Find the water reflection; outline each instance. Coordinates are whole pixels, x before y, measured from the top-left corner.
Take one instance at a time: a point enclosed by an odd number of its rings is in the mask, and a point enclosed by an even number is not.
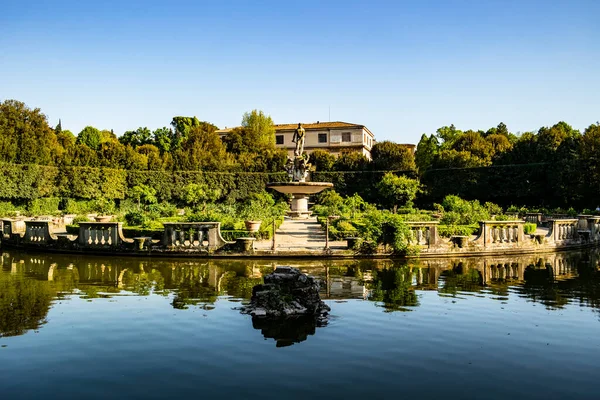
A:
[[[121,296],[160,296],[175,309],[199,308],[210,311],[220,299],[228,301],[245,301],[250,298],[253,286],[262,282],[262,276],[273,271],[278,264],[272,261],[214,261],[120,258],[62,255],[42,255],[10,251],[2,254],[0,276],[0,336],[19,335],[43,325],[54,300],[77,296],[89,300]],[[340,261],[282,262],[322,278],[323,284],[321,294],[324,299],[361,299],[371,301],[385,311],[400,311],[419,310],[420,294],[426,291],[437,291],[439,296],[459,298],[475,294],[503,301],[515,296],[541,303],[550,310],[563,308],[570,304],[600,309],[600,276],[598,272],[599,251],[511,257],[466,258],[424,260],[407,263],[394,261]],[[280,347],[304,340],[315,332],[315,322],[296,321],[287,325],[268,325],[253,320],[254,327],[261,330],[265,337],[275,339]]]
[[[301,317],[282,320],[282,319],[271,320],[262,318],[253,318],[252,321],[253,328],[261,331],[265,339],[274,339],[276,342],[276,347],[286,347],[307,340],[308,336],[315,334],[316,329],[319,325],[314,317]]]

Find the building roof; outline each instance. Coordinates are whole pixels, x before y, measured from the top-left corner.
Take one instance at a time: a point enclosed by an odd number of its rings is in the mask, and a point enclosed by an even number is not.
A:
[[[338,121],[334,121],[330,122],[324,122],[306,123],[302,123],[303,128],[308,129],[320,129],[343,128],[364,128],[364,125],[357,124]],[[299,124],[293,123],[291,124],[275,124],[274,126],[276,130],[295,130]]]
[[[352,129],[364,129],[368,132],[372,134],[364,125],[357,124],[339,121],[323,122],[318,121],[311,123],[302,123],[303,128],[307,130],[332,129],[341,129],[345,128]],[[276,131],[291,130],[296,130],[298,123],[293,123],[291,124],[275,124],[274,127]],[[215,131],[218,133],[224,134],[230,132],[233,128],[226,128]]]

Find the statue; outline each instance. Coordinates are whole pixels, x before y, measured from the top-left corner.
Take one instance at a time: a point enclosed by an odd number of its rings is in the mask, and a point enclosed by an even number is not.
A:
[[[304,143],[305,139],[305,129],[303,128],[301,123],[298,123],[298,126],[294,133],[292,140],[293,143],[296,143],[296,145],[294,153],[295,156],[301,156],[303,152]]]
[[[288,175],[293,182],[305,182],[309,172],[312,165],[308,161],[308,154],[304,154],[298,157],[294,157],[294,159],[288,158],[287,163],[286,161],[285,169]]]

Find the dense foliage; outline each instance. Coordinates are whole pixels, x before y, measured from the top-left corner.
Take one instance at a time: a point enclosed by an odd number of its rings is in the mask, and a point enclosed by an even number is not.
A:
[[[209,202],[233,204],[263,190],[267,182],[288,179],[283,172],[287,152],[275,146],[273,120],[261,111],[254,110],[243,115],[240,127],[231,129],[221,139],[215,125],[194,117],[174,116],[168,126],[151,129],[142,126],[118,136],[111,130],[88,126],[76,135],[65,129],[60,121],[53,129],[39,108],[32,109],[17,100],[6,100],[0,104],[0,202],[0,211],[27,208],[34,210],[51,209],[57,200],[37,200],[46,198],[59,199],[62,211],[68,199],[89,200],[109,199],[117,204],[126,199],[136,199],[140,207],[143,202],[140,187],[153,195],[158,203],[165,202],[180,205],[191,203],[195,206]],[[357,152],[344,152],[337,158],[323,150],[310,154],[310,161],[316,169],[311,180],[334,183],[336,190],[344,196],[358,195],[366,201],[391,210],[413,205],[430,208],[450,194],[484,203],[492,202],[506,208],[510,206],[596,210],[600,184],[600,123],[592,124],[582,133],[562,121],[550,127],[542,127],[537,132],[511,133],[503,122],[487,130],[460,130],[452,125],[439,128],[435,134],[423,135],[414,154],[405,146],[388,141],[376,142],[372,149],[372,160]],[[459,211],[448,210],[447,219],[454,218]],[[461,221],[447,221],[458,226]]]

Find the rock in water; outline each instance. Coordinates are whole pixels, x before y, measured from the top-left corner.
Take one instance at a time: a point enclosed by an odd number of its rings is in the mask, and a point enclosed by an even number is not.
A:
[[[320,322],[325,322],[330,308],[319,297],[319,283],[314,277],[303,274],[298,269],[290,267],[277,267],[274,272],[264,277],[264,283],[254,286],[250,304],[241,311],[258,318],[278,318],[308,316],[313,316]]]

